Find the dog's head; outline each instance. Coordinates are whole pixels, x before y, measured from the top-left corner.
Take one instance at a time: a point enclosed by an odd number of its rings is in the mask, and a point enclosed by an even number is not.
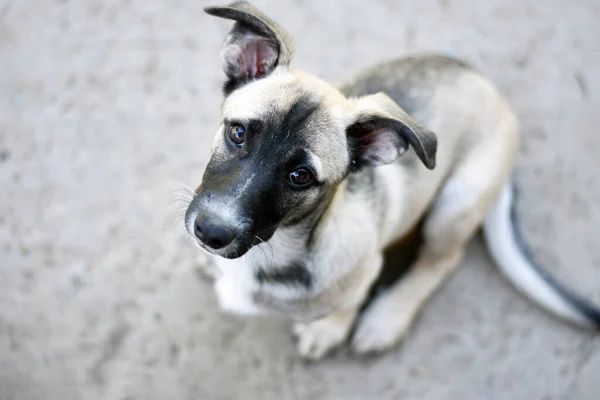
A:
[[[293,46],[288,34],[269,18],[245,1],[239,1],[228,6],[205,8],[208,14],[236,21],[223,46],[222,55],[226,77],[220,127],[214,139],[212,154],[196,196],[186,212],[186,225],[189,232],[198,238],[204,249],[229,259],[239,257],[256,244],[269,240],[278,228],[306,222],[320,210],[347,176],[364,168],[392,162],[410,146],[429,169],[435,166],[436,137],[417,123],[384,93],[358,98],[345,98],[337,89],[314,77],[290,68]]]

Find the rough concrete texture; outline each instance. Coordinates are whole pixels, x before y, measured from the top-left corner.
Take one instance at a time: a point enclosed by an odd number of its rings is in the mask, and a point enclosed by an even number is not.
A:
[[[600,391],[600,341],[550,317],[515,292],[495,270],[478,238],[471,247],[463,267],[427,306],[410,335],[395,351],[377,358],[359,361],[343,350],[321,363],[305,364],[297,358],[287,322],[282,318],[245,320],[219,313],[209,284],[196,277],[196,249],[189,243],[176,216],[182,203],[169,204],[179,183],[197,185],[207,160],[211,138],[217,126],[222,76],[217,52],[230,23],[210,18],[201,11],[206,1],[100,1],[0,0],[0,400],[119,399],[598,399]],[[415,51],[434,50],[464,57],[497,82],[515,106],[522,123],[523,142],[517,177],[521,195],[518,207],[526,235],[539,260],[564,281],[600,304],[600,191],[597,152],[600,147],[600,25],[600,3],[595,0],[502,0],[376,1],[256,1],[296,37],[295,65],[335,82],[372,63]]]

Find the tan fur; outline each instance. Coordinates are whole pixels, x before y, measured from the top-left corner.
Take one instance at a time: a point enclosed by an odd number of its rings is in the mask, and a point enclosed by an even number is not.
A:
[[[516,128],[513,116],[496,89],[473,73],[462,80],[463,91],[474,97],[456,103],[454,91],[439,90],[431,100],[432,110],[428,125],[433,131],[442,132],[436,169],[431,172],[420,166],[409,174],[394,165],[378,166],[377,173],[390,183],[387,198],[393,206],[387,210],[385,224],[373,226],[374,210],[368,209],[360,195],[349,195],[340,187],[317,234],[320,240],[313,251],[311,271],[317,276],[318,286],[312,295],[285,290],[285,296],[279,289],[261,287],[251,284],[234,284],[242,280],[252,280],[239,273],[241,267],[251,271],[252,259],[264,263],[263,252],[289,254],[290,237],[251,249],[242,266],[236,267],[238,260],[218,260],[223,270],[237,269],[237,273],[225,274],[217,283],[217,292],[221,298],[239,299],[242,292],[247,292],[243,306],[221,301],[225,309],[251,314],[276,310],[301,320],[331,315],[302,325],[299,349],[304,356],[314,358],[321,356],[344,340],[352,325],[357,311],[381,266],[381,250],[408,232],[433,202],[432,212],[425,224],[425,247],[412,272],[386,295],[373,304],[359,323],[352,347],[359,352],[381,350],[392,345],[405,334],[417,312],[436,287],[456,268],[461,259],[464,245],[478,226],[508,177],[516,149]],[[251,84],[225,103],[224,113],[231,109],[234,116],[244,115],[243,105],[251,104],[249,97],[260,110],[261,104],[277,104],[282,108],[289,97],[263,91],[280,86],[272,82],[290,84],[290,93],[296,93],[293,88],[297,81],[293,75],[282,73],[271,82]],[[353,101],[340,101],[336,91],[329,90],[331,114],[339,116],[338,125],[347,124],[358,110],[380,110],[385,113],[384,97],[367,97]],[[344,164],[345,160],[322,159],[322,165]],[[471,109],[474,101],[480,104],[476,114]],[[457,152],[459,142],[469,145]],[[470,119],[459,117],[468,114],[477,116]],[[402,157],[417,157],[410,152]],[[303,76],[303,83],[312,81]],[[320,154],[328,154],[326,147]],[[325,334],[328,328],[332,336]]]
[[[432,100],[432,104],[439,103],[439,108],[430,124],[433,130],[443,133],[449,140],[441,142],[436,171],[421,171],[426,177],[404,176],[395,168],[381,167],[379,173],[387,174],[389,180],[396,183],[389,190],[397,209],[404,212],[389,211],[386,224],[378,228],[383,241],[379,245],[384,247],[402,237],[411,229],[429,205],[434,203],[425,224],[423,249],[410,273],[367,309],[357,328],[352,345],[355,351],[362,353],[385,350],[393,345],[405,335],[418,311],[439,285],[454,271],[461,261],[465,245],[481,222],[507,180],[513,164],[517,149],[517,131],[516,120],[505,101],[493,86],[473,73],[465,77],[461,83],[474,99],[463,99],[464,106],[450,99],[451,93],[438,92]],[[326,325],[321,321],[316,321],[314,330],[322,331],[323,326],[332,326],[332,336],[337,337],[339,331],[346,322],[335,317]],[[472,121],[456,119],[455,115],[473,115],[472,111],[460,108],[466,106],[472,108],[476,98],[481,105]],[[460,140],[470,144],[459,154],[455,151]],[[323,350],[313,345],[309,357],[323,354]],[[315,336],[306,326],[302,332],[312,337],[323,337],[323,332]],[[371,268],[378,269],[381,261],[374,256]],[[344,221],[348,225],[360,224],[355,218]],[[410,191],[399,191],[403,187],[410,187]],[[327,346],[331,346],[331,340],[324,340]],[[435,196],[441,184],[441,194]]]
[[[242,121],[272,112],[283,112],[304,95],[320,103],[324,111],[308,122],[310,139],[308,149],[321,178],[338,185],[321,221],[315,231],[315,241],[307,255],[305,231],[292,227],[278,229],[269,242],[254,246],[242,257],[233,260],[216,257],[215,262],[218,271],[215,289],[223,310],[242,314],[283,313],[298,321],[295,331],[299,338],[298,351],[307,358],[320,358],[346,339],[364,299],[382,267],[384,249],[408,234],[429,210],[423,225],[423,247],[411,272],[368,308],[358,324],[352,343],[354,351],[364,353],[389,348],[406,334],[419,310],[435,290],[459,265],[467,242],[481,223],[507,181],[513,166],[518,143],[516,120],[503,97],[490,82],[466,68],[448,78],[442,69],[429,71],[425,78],[436,84],[432,87],[415,86],[404,93],[410,99],[428,99],[409,116],[387,95],[380,93],[346,98],[339,89],[304,72],[291,69],[287,64],[275,69],[269,77],[247,83],[225,99],[222,108],[223,119]],[[347,191],[348,180],[343,180],[350,158],[346,143],[346,129],[362,114],[377,117],[417,120],[438,135],[436,166],[432,171],[426,168],[411,148],[400,156],[401,161],[373,168],[374,178],[383,185],[379,208],[373,205],[373,194],[367,190]],[[253,273],[261,268],[281,268],[303,257],[314,281],[310,289],[258,282]],[[213,150],[218,158],[223,145],[222,126],[215,139]],[[405,71],[389,73],[390,80],[401,79]]]

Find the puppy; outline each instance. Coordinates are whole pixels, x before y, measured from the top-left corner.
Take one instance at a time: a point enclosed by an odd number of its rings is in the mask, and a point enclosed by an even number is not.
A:
[[[236,21],[221,50],[226,78],[219,127],[213,143],[211,158],[185,216],[186,228],[204,250],[213,255],[216,269],[214,286],[220,305],[224,311],[248,315],[280,312],[294,319],[300,355],[312,359],[318,359],[345,340],[354,326],[351,345],[358,354],[388,350],[405,335],[423,304],[460,263],[467,243],[481,225],[493,257],[509,279],[534,300],[561,317],[585,325],[600,326],[600,312],[562,288],[528,260],[515,229],[510,181],[518,146],[518,124],[510,107],[494,85],[461,61],[438,55],[421,55],[397,59],[373,66],[337,87],[290,66],[294,47],[289,36],[277,23],[248,3],[240,0],[225,7],[206,7],[207,14]],[[381,270],[384,250],[422,223],[422,245],[410,271],[372,301],[362,314],[359,310]]]

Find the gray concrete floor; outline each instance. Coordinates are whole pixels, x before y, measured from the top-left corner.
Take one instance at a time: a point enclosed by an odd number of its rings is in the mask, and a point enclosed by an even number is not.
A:
[[[192,186],[199,182],[217,122],[222,78],[218,53],[229,24],[204,15],[205,1],[90,1],[0,0],[0,399],[449,399],[598,399],[600,391],[600,341],[551,318],[517,294],[496,272],[479,240],[474,241],[463,267],[427,306],[410,336],[394,351],[375,359],[357,360],[343,351],[319,364],[304,364],[297,358],[286,320],[277,318],[252,321],[220,314],[209,285],[196,277],[196,251],[186,239],[170,195],[182,183]],[[596,302],[600,302],[600,191],[597,153],[600,148],[600,5],[599,1],[469,0],[377,1],[256,1],[296,37],[295,65],[335,82],[372,63],[414,51],[433,50],[464,57],[497,82],[515,106],[522,123],[523,141],[517,177],[522,196],[518,207],[528,239],[539,258],[558,277]]]

